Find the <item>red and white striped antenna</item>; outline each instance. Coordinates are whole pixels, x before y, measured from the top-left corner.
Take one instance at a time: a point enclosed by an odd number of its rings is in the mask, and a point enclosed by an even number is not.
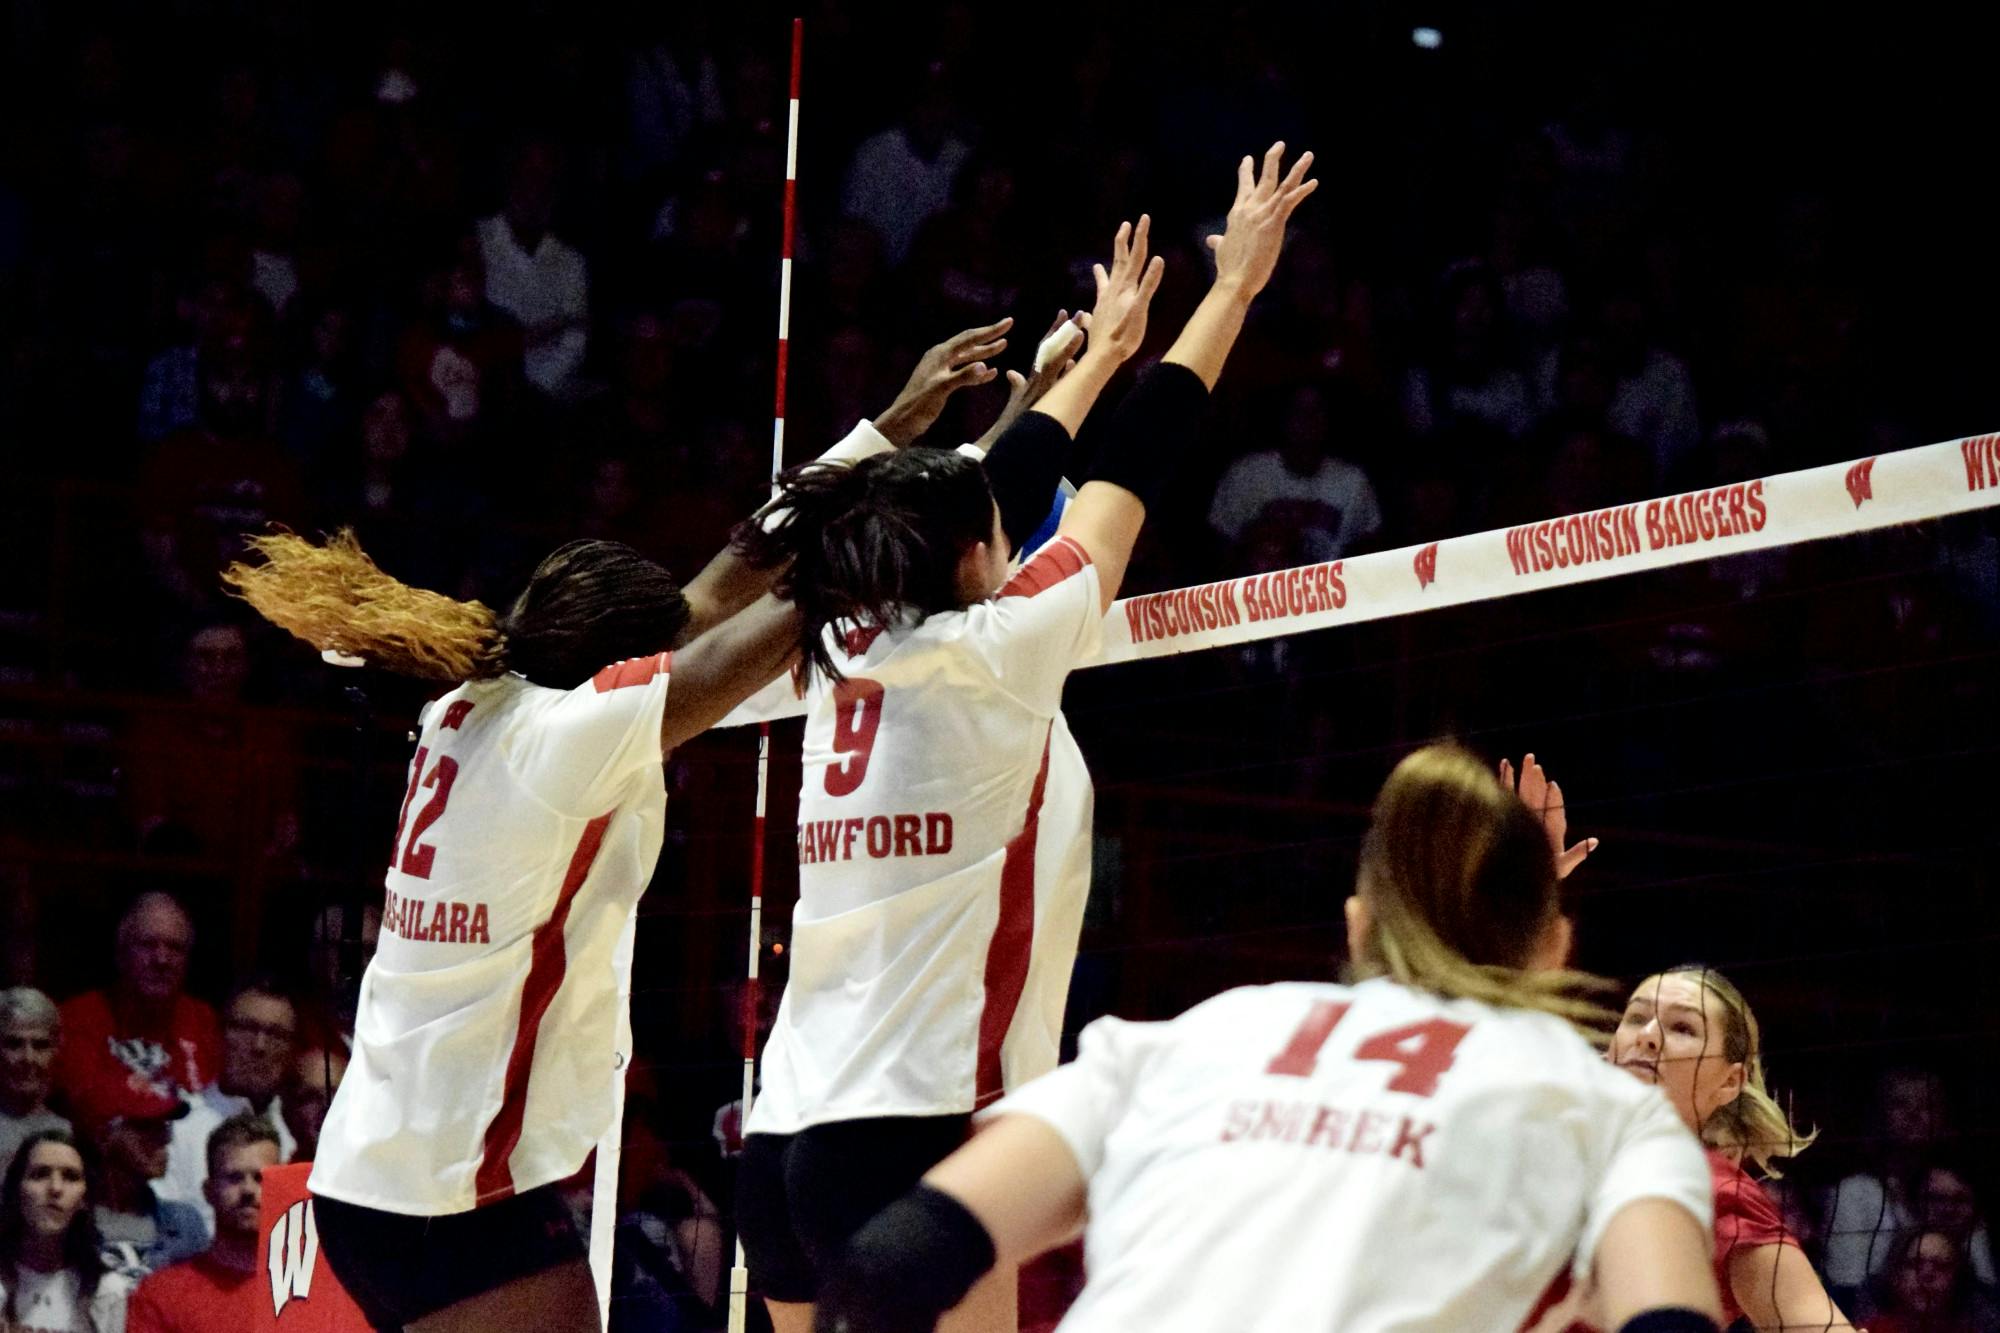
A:
[[[783,471],[790,314],[796,215],[796,182],[803,20],[795,17],[792,22],[786,162],[782,210],[781,249],[771,468],[772,496],[777,494],[777,477]],[[771,724],[760,724],[750,884],[750,907],[747,974],[741,1009],[743,1075],[739,1140],[746,1129],[754,1097],[759,1021],[761,1012],[760,969]],[[730,1281],[727,1333],[743,1333],[746,1327],[748,1278],[746,1258],[739,1230]]]

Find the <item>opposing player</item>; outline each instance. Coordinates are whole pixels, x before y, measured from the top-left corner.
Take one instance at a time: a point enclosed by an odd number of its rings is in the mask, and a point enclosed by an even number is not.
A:
[[[1592,979],[1559,969],[1570,945],[1548,838],[1539,821],[1470,753],[1439,745],[1405,758],[1379,793],[1346,920],[1355,984],[1287,983],[1229,991],[1164,1024],[1101,1019],[1085,1030],[1078,1060],[1015,1092],[983,1115],[984,1130],[857,1234],[824,1294],[819,1329],[850,1333],[925,1330],[995,1263],[1016,1263],[1084,1229],[1088,1280],[1063,1330],[1518,1330],[1569,1264],[1594,1277],[1614,1327],[1650,1333],[1713,1331],[1719,1307],[1709,1261],[1710,1180],[1698,1146],[1663,1099],[1608,1067],[1570,1020],[1609,1021],[1588,999]]]
[[[1090,477],[1064,512],[1056,538],[1010,579],[1009,557],[1020,536],[979,469],[958,456],[915,449],[839,471],[807,467],[782,481],[793,524],[743,532],[758,563],[793,560],[778,587],[801,607],[801,651],[811,673],[799,834],[801,897],[794,918],[789,981],[765,1059],[762,1095],[749,1118],[739,1214],[752,1275],[782,1333],[809,1328],[821,1275],[854,1230],[964,1140],[973,1110],[1053,1065],[1088,885],[1089,775],[1058,710],[1066,675],[1096,644],[1148,507],[1189,445],[1251,300],[1271,277],[1289,215],[1313,190],[1307,153],[1286,173],[1275,145],[1258,171],[1244,158],[1211,289],[1161,363],[1141,376],[1110,425]],[[1139,347],[1163,263],[1148,256],[1149,220],[1120,227],[1109,271],[1100,267],[1086,351],[995,449],[995,458],[1032,430],[1067,445],[1112,373]],[[956,1317],[960,1328],[1013,1329],[1012,1275],[997,1272]],[[1033,520],[1046,513],[1057,471],[1043,475]]]
[[[392,847],[381,943],[361,988],[351,1065],[325,1120],[312,1176],[321,1241],[336,1273],[378,1328],[447,1331],[516,1327],[580,1332],[599,1328],[594,1286],[557,1183],[575,1173],[607,1127],[617,1093],[617,943],[662,847],[665,797],[661,758],[781,672],[797,652],[797,612],[766,592],[775,574],[725,550],[684,590],[665,569],[617,542],[573,541],[548,556],[504,614],[403,585],[376,568],[348,533],[319,546],[282,533],[255,541],[262,562],[233,565],[225,579],[264,616],[326,652],[427,680],[459,683],[426,708]],[[836,460],[864,456],[916,438],[955,388],[992,379],[1003,326],[966,332],[927,354],[896,405],[830,452]]]
[[[1746,1316],[1757,1329],[1851,1330],[1851,1325],[1826,1290],[1756,1176],[1776,1177],[1773,1159],[1794,1157],[1812,1143],[1813,1133],[1801,1134],[1766,1089],[1758,1024],[1742,992],[1724,975],[1706,966],[1682,966],[1646,979],[1632,992],[1613,1037],[1608,1057],[1626,1072],[1662,1088],[1681,1119],[1707,1145],[1714,1192],[1714,1264],[1721,1293],[1725,1326]]]

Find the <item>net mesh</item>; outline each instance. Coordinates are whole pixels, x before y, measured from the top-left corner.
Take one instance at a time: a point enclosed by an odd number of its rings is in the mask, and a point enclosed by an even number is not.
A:
[[[1992,963],[1999,919],[1992,755],[2000,738],[2000,521],[1983,509],[1584,583],[1077,673],[1065,707],[1098,788],[1094,883],[1066,1021],[1070,1035],[1098,1014],[1161,1018],[1231,985],[1334,974],[1345,950],[1341,915],[1372,793],[1403,752],[1451,736],[1494,758],[1534,751],[1566,789],[1572,833],[1603,841],[1570,885],[1583,967],[1628,982],[1693,959],[1720,969],[1744,991],[1760,1022],[1772,1089],[1795,1123],[1822,1133],[1771,1193],[1838,1295],[1888,1271],[1906,1230],[1945,1227],[1990,1266],[1976,1195],[1993,1179],[2000,1021]],[[641,918],[635,1131],[691,1167],[727,1217],[741,963],[755,739],[742,730],[713,734],[675,759],[669,857]],[[762,1009],[773,1009],[797,870],[792,852],[800,723],[780,722],[774,734],[764,955],[776,968]],[[1079,1273],[1061,1257],[1024,1288],[1023,1327],[1053,1317]]]

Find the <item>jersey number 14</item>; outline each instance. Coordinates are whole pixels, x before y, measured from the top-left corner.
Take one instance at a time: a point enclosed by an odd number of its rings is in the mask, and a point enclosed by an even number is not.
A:
[[[1471,1026],[1435,1018],[1399,1026],[1367,1037],[1356,1047],[1352,1059],[1391,1062],[1401,1067],[1387,1085],[1388,1090],[1428,1097],[1435,1093],[1440,1077],[1451,1067],[1456,1049]],[[1351,1007],[1347,1002],[1316,1001],[1285,1047],[1265,1068],[1269,1074],[1309,1077],[1317,1066],[1320,1050]]]

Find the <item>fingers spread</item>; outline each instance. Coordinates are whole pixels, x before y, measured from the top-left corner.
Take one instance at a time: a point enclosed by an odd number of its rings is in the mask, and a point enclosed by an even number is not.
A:
[[[1160,285],[1164,270],[1164,258],[1156,256],[1151,261],[1146,270],[1139,289],[1139,298],[1142,303],[1150,301]]]
[[[1246,154],[1239,163],[1236,202],[1241,203],[1251,194],[1255,186],[1253,158]]]
[[[1298,187],[1314,159],[1314,155],[1309,149],[1299,157],[1285,177],[1283,183],[1284,188],[1288,190]]]
[[[996,356],[1008,346],[1007,338],[1002,337],[992,341],[958,349],[953,358],[954,364],[962,364],[969,360],[987,360]]]

